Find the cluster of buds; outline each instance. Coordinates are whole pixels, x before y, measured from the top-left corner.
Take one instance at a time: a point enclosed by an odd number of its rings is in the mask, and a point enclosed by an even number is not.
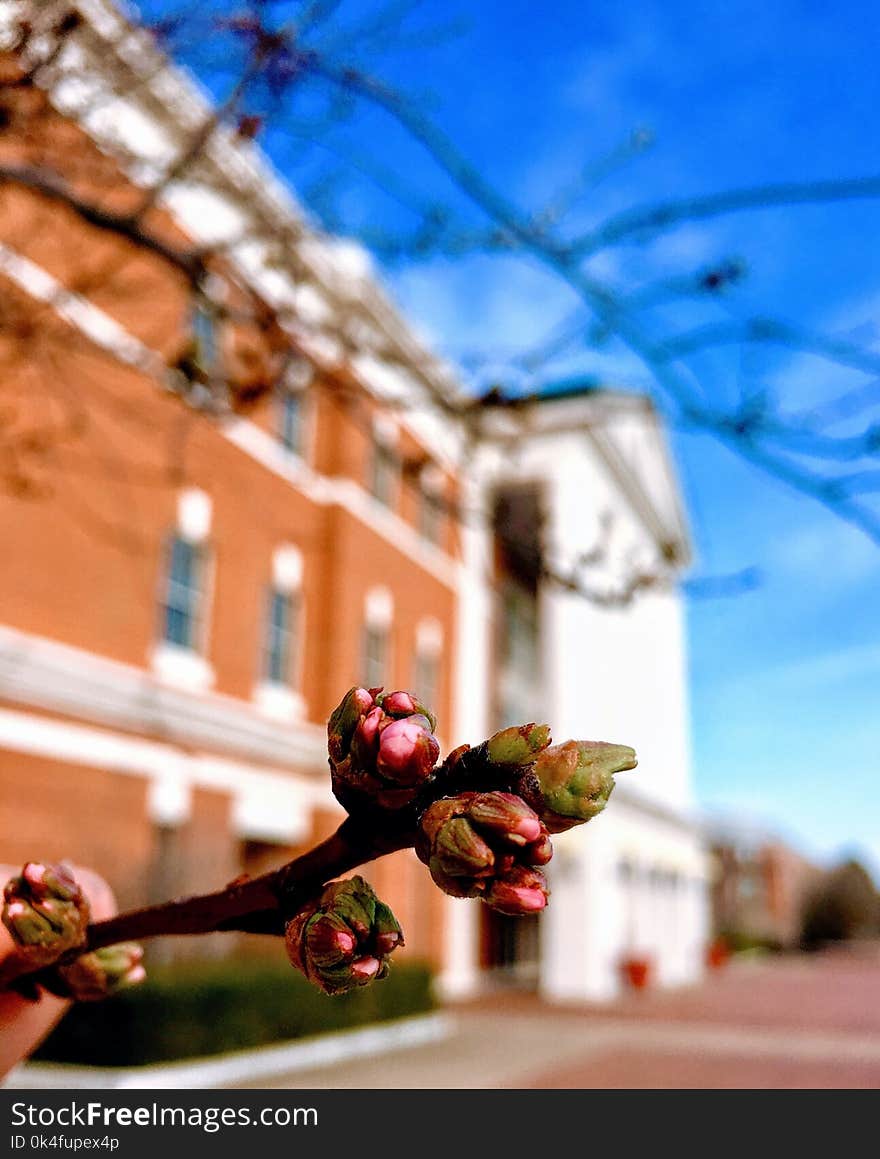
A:
[[[9,879],[4,889],[2,919],[17,946],[36,968],[56,962],[61,955],[83,943],[90,915],[89,903],[67,864],[48,865],[36,862],[29,862],[24,865],[21,875]]]
[[[68,965],[58,966],[55,972],[57,976],[57,986],[50,980],[47,987],[61,995],[79,1001],[98,1001],[146,980],[146,972],[143,963],[143,949],[138,943],[122,942],[81,955]]]
[[[463,746],[446,760],[453,773],[458,769],[459,777],[499,779],[533,808],[550,833],[558,833],[590,820],[604,809],[614,787],[614,774],[637,767],[635,750],[628,746],[599,742],[570,740],[557,745],[550,745],[550,729],[545,725],[530,724],[502,730],[474,749]]]
[[[546,907],[550,890],[543,869],[552,858],[551,836],[592,819],[603,810],[614,787],[614,774],[636,767],[635,751],[629,746],[572,740],[552,746],[549,726],[531,723],[501,730],[477,746],[461,745],[438,768],[439,748],[434,715],[410,692],[352,687],[329,718],[327,733],[332,792],[354,822],[319,847],[322,855],[283,868],[274,886],[296,884],[290,869],[300,871],[299,883],[336,876],[364,860],[411,845],[439,888],[453,897],[479,899],[498,912],[513,916],[535,915]],[[88,902],[68,866],[30,862],[5,886],[2,919],[12,935],[25,966],[52,992],[81,1000],[97,1000],[144,979],[143,952],[133,941],[87,951]],[[361,876],[331,881],[283,927],[290,962],[324,993],[337,996],[387,976],[389,955],[405,942],[397,919]],[[254,893],[265,907],[266,882]],[[135,922],[125,932],[137,938],[141,929]]]
[[[360,876],[328,884],[316,900],[305,907],[286,925],[285,937],[287,950],[291,963],[326,994],[341,994],[386,976],[388,968],[387,956],[404,943],[402,931],[390,908],[378,899],[368,882]]]
[[[400,691],[383,694],[381,689],[355,688],[349,691],[328,722],[328,747],[333,793],[349,812],[367,809],[395,810],[411,804],[431,777],[439,754],[439,744],[434,734],[436,723],[432,714],[409,693]]]
[[[547,881],[540,868],[550,860],[553,853],[547,829],[534,811],[518,795],[500,791],[466,792],[436,801],[421,816],[415,847],[418,858],[428,866],[433,880],[447,894],[463,898],[479,897],[497,911],[511,915],[535,914],[545,907],[548,897]]]

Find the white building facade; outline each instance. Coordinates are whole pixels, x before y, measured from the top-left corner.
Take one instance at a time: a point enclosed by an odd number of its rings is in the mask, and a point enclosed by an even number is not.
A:
[[[676,582],[691,553],[677,488],[657,415],[646,399],[589,388],[559,391],[525,407],[488,409],[483,424],[484,441],[473,465],[471,505],[484,516],[466,530],[465,573],[461,587],[459,710],[459,741],[483,736],[507,724],[535,720],[550,724],[554,740],[589,739],[632,745],[640,759],[637,770],[620,774],[609,804],[599,818],[554,837],[554,857],[548,868],[552,902],[535,923],[492,919],[476,907],[455,919],[444,980],[450,992],[469,993],[490,981],[533,987],[550,1000],[608,1000],[626,984],[625,960],[645,962],[650,985],[682,985],[700,978],[709,931],[708,862],[691,790],[685,632],[682,598]],[[498,537],[513,533],[513,550],[532,577],[506,584],[498,573]]]

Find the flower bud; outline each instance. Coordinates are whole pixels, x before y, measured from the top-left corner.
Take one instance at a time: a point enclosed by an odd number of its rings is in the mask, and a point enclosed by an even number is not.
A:
[[[504,876],[494,880],[485,900],[490,907],[508,916],[525,916],[540,912],[547,904],[549,893],[545,876],[539,869],[514,864]]]
[[[380,694],[376,697],[376,701],[387,715],[398,718],[414,715],[425,716],[428,720],[431,731],[435,731],[437,722],[434,714],[411,693],[403,691]]]
[[[339,705],[330,716],[328,724],[328,745],[331,761],[341,761],[348,753],[354,732],[360,720],[374,705],[373,697],[368,690],[356,687],[350,689]]]
[[[328,725],[328,743],[333,791],[340,803],[350,812],[365,808],[396,809],[412,803],[426,782],[432,777],[435,764],[439,756],[439,743],[433,733],[435,720],[410,693],[400,691],[382,695],[380,689],[353,688],[331,716]]]
[[[550,730],[548,725],[527,724],[520,726],[511,726],[494,734],[486,743],[486,752],[489,762],[495,765],[522,766],[532,763],[538,754],[550,744]]]
[[[635,751],[627,746],[606,743],[570,740],[562,744],[550,747],[539,754],[532,769],[537,783],[539,801],[533,803],[550,833],[560,832],[591,819],[603,810],[613,789],[615,773],[635,768],[637,764]]]
[[[434,881],[444,892],[456,897],[479,897],[501,912],[522,914],[538,912],[547,902],[547,887],[543,874],[535,867],[546,864],[553,853],[547,830],[535,812],[517,795],[505,792],[465,792],[454,797],[441,799],[427,808],[421,818],[415,844],[416,855],[427,865]]]
[[[68,996],[78,1001],[98,1001],[145,980],[146,972],[142,964],[144,950],[137,943],[127,942],[102,948],[80,956],[69,965],[57,967],[57,972]]]
[[[30,861],[23,868],[21,875],[9,880],[4,889],[3,922],[18,946],[35,966],[49,965],[68,950],[82,944],[90,916],[90,907],[68,864],[47,865]]]
[[[288,955],[292,964],[326,994],[340,994],[387,975],[388,969],[387,956],[404,943],[401,929],[389,907],[378,899],[369,884],[359,875],[349,879],[330,883],[316,900],[305,907],[286,925],[285,938]]]

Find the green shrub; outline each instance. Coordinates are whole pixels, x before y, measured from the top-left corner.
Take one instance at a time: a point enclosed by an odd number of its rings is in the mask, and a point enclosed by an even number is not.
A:
[[[726,929],[718,935],[723,938],[732,953],[742,953],[758,951],[764,951],[770,953],[778,953],[782,951],[784,945],[777,939],[769,936],[756,934],[744,929]]]
[[[152,970],[148,982],[103,1002],[76,1004],[33,1056],[33,1060],[108,1066],[129,1066],[218,1054],[423,1013],[435,1008],[429,967],[416,963],[395,964],[386,979],[344,995],[330,997],[318,991],[283,960],[276,962],[226,960],[214,963],[188,963]]]

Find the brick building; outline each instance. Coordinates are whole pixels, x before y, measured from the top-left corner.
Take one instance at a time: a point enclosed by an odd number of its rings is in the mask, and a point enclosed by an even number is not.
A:
[[[486,404],[474,418],[451,371],[419,343],[354,246],[317,236],[254,143],[219,129],[198,164],[167,186],[143,218],[168,248],[223,247],[206,298],[166,256],[86,219],[50,189],[24,180],[0,183],[0,343],[3,463],[0,496],[0,860],[73,858],[106,874],[124,907],[207,888],[280,862],[329,832],[343,816],[330,792],[325,749],[326,715],[352,683],[415,688],[436,708],[443,751],[523,716],[549,720],[557,737],[588,735],[635,744],[641,766],[600,823],[566,834],[550,867],[554,902],[542,919],[509,925],[475,904],[444,898],[410,851],[379,860],[368,875],[406,929],[407,955],[431,960],[451,992],[471,992],[490,977],[539,986],[550,996],[607,996],[616,990],[618,959],[631,951],[650,956],[660,982],[685,982],[699,971],[706,932],[704,855],[690,797],[681,605],[674,581],[689,559],[686,526],[657,416],[645,399],[575,384],[518,413]],[[134,207],[211,111],[205,97],[105,0],[78,3],[84,20],[33,84],[7,53],[0,165],[55,171],[77,190],[117,212]],[[217,415],[199,412],[178,369],[187,361],[247,384],[275,354],[258,319],[266,306],[284,339],[284,371],[270,394]],[[592,601],[546,580],[610,527],[608,590],[633,562],[666,578],[635,602]],[[29,6],[43,20],[58,6]]]
[[[712,870],[710,891],[713,927],[717,933],[736,939],[754,940],[785,949],[796,948],[800,943],[806,903],[823,876],[823,868],[776,835],[733,823],[724,825],[716,821],[709,828]]]

